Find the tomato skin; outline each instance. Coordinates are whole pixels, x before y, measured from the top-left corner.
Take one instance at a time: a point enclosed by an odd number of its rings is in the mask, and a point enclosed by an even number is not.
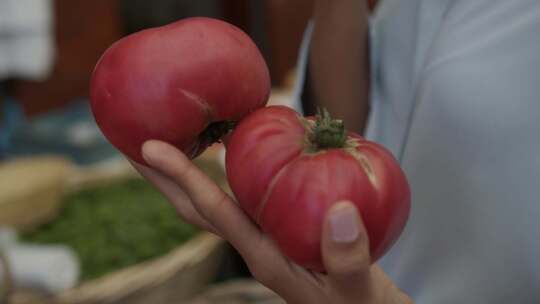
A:
[[[304,128],[295,121],[297,114],[282,107],[267,107],[264,112],[256,111],[244,118],[233,132],[227,145],[226,160],[228,179],[232,189],[237,189],[242,191],[235,191],[236,198],[241,202],[244,209],[252,218],[256,217],[257,209],[272,179],[282,167],[302,153],[303,147],[301,143],[304,135]]]
[[[325,214],[334,203],[343,200],[354,202],[361,215],[370,241],[370,252],[373,263],[382,257],[395,242],[405,227],[410,209],[410,190],[405,175],[392,155],[384,148],[353,133],[348,133],[348,142],[353,144],[343,148],[336,148],[314,152],[307,148],[306,123],[295,111],[284,107],[274,106],[257,110],[242,120],[233,132],[227,147],[226,163],[229,183],[240,205],[262,230],[273,238],[285,255],[298,264],[312,270],[324,272],[320,247],[322,227]]]
[[[198,17],[185,19],[162,27],[145,30],[126,37],[113,44],[103,55],[97,64],[91,80],[91,106],[96,121],[104,134],[112,144],[134,161],[144,164],[139,148],[146,140],[155,139],[162,140],[174,145],[192,157],[202,152],[208,143],[200,142],[199,135],[213,122],[238,120],[252,111],[265,105],[268,99],[270,90],[270,78],[267,65],[257,47],[245,33],[232,25],[216,19]]]

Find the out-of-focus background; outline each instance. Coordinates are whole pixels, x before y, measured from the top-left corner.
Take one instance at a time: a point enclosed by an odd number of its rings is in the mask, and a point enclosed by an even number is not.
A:
[[[250,279],[249,273],[240,258],[224,241],[181,222],[172,208],[158,192],[139,177],[126,160],[104,139],[94,122],[88,104],[89,82],[94,65],[107,47],[125,35],[147,28],[166,24],[189,16],[207,16],[223,19],[238,26],[248,33],[260,48],[269,65],[273,83],[271,104],[290,104],[297,56],[305,26],[311,14],[312,0],[154,0],[0,0],[0,303],[141,303],[282,303],[276,296]],[[223,148],[216,144],[195,162],[224,189],[228,189],[221,162]]]

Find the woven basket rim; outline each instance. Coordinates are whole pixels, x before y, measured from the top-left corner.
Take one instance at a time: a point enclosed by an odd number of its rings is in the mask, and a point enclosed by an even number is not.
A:
[[[11,291],[12,291],[13,281],[8,262],[6,257],[2,251],[0,251],[0,265],[3,269],[3,276],[4,277],[0,278],[3,286],[2,285],[3,294],[0,294],[0,303],[8,303],[8,301]]]
[[[55,300],[60,303],[112,302],[127,296],[135,291],[149,289],[158,285],[166,281],[181,271],[202,262],[213,253],[224,245],[224,240],[208,232],[201,232],[188,241],[167,254],[154,259],[125,268],[96,279],[85,282],[75,287],[55,296]]]

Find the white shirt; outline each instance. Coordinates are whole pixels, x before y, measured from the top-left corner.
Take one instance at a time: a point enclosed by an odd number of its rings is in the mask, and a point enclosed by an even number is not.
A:
[[[371,21],[373,99],[366,137],[385,145],[399,159],[412,187],[413,200],[410,220],[401,238],[380,263],[390,277],[419,304],[508,304],[540,304],[540,0],[383,0]],[[305,66],[305,57],[309,40],[307,34],[300,63]]]

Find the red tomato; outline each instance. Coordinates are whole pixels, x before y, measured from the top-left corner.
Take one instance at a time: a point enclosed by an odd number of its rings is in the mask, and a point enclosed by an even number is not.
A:
[[[159,139],[174,145],[192,157],[197,156],[209,145],[220,138],[229,128],[229,122],[234,122],[256,109],[264,106],[268,100],[270,89],[270,78],[267,66],[257,47],[246,34],[234,26],[219,20],[207,18],[189,18],[162,27],[145,30],[126,37],[112,45],[104,54],[96,66],[91,83],[91,106],[97,123],[108,140],[131,159],[144,164],[140,151],[141,144],[150,139]]]
[[[284,253],[297,264],[316,271],[324,271],[320,247],[323,217],[331,205],[341,200],[353,201],[360,212],[369,236],[371,258],[374,263],[390,248],[400,235],[407,221],[410,207],[410,189],[405,176],[395,159],[386,149],[353,133],[346,132],[341,121],[331,119],[326,115],[318,116],[317,120],[301,118],[295,111],[285,107],[277,106],[259,109],[242,120],[233,132],[227,147],[226,166],[230,185],[242,208],[265,232],[273,238]]]

